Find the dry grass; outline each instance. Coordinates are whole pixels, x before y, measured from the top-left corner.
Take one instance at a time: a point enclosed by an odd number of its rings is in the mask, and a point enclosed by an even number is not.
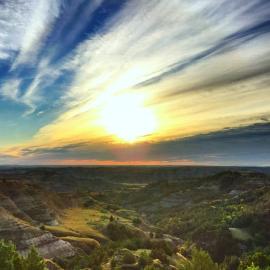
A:
[[[49,231],[56,236],[63,238],[64,237],[73,237],[82,239],[87,237],[92,238],[101,242],[107,241],[108,239],[102,232],[109,222],[111,216],[111,212],[104,209],[94,208],[91,209],[87,208],[76,207],[64,210],[62,214],[61,222],[61,226],[45,226],[45,230]],[[125,224],[131,224],[131,220],[114,214],[112,215],[121,222]]]
[[[101,247],[100,246],[99,242],[93,239],[88,238],[74,237],[62,237],[61,239],[70,243],[75,247],[76,247],[82,250],[87,254],[91,253],[94,249]]]
[[[50,270],[50,269],[55,270],[65,270],[59,266],[54,262],[52,260],[46,259],[45,258],[45,263],[47,268],[46,269],[48,268]]]
[[[88,237],[96,239],[100,241],[108,240],[106,236],[105,236],[95,228],[90,225],[98,224],[102,224],[102,218],[103,220],[105,214],[95,209],[75,208],[69,208],[71,209],[66,209],[63,216],[62,217],[62,227],[66,228],[68,230],[73,231],[85,237]]]
[[[51,226],[45,225],[44,228],[45,230],[50,232],[54,235],[58,237],[62,237],[69,236],[79,237],[80,235],[79,233],[72,230],[66,228],[62,226]]]
[[[77,243],[84,244],[88,245],[92,247],[98,247],[100,246],[98,242],[95,240],[90,238],[86,238],[78,237],[69,236],[67,237],[61,237],[62,240],[67,241],[73,243]]]

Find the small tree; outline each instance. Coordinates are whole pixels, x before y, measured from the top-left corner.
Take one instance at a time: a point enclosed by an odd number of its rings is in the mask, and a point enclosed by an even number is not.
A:
[[[40,257],[38,253],[34,247],[32,247],[26,259],[26,265],[28,270],[45,270],[46,268],[45,263],[42,257]]]
[[[17,255],[15,247],[11,242],[7,243],[2,240],[0,242],[0,270],[13,270],[14,268],[14,259],[18,265],[21,264],[22,258]]]
[[[0,242],[0,270],[47,270],[46,266],[45,268],[45,263],[42,257],[40,257],[35,249],[36,248],[32,248],[29,253],[27,257],[25,258],[19,254],[16,250],[16,249],[15,245],[10,242],[4,242],[2,239]]]
[[[205,251],[195,248],[192,251],[192,256],[190,260],[186,261],[184,261],[182,265],[180,267],[181,270],[223,270],[223,268],[216,263],[215,264],[209,254]]]

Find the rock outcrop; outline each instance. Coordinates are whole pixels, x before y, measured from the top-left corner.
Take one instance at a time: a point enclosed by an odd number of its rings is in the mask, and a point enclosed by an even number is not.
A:
[[[75,248],[68,242],[60,239],[54,236],[50,233],[39,228],[39,224],[56,224],[56,214],[47,205],[44,199],[45,194],[37,186],[16,182],[2,182],[0,185],[0,238],[9,241],[13,241],[16,245],[18,250],[22,255],[26,254],[31,246],[35,246],[38,250],[41,256],[45,258],[60,258],[72,256],[75,254]]]

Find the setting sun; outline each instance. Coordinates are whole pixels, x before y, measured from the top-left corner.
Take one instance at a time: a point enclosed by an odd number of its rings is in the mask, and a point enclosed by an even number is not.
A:
[[[104,107],[101,112],[101,117],[100,122],[105,129],[110,134],[117,136],[118,138],[127,142],[133,142],[137,140],[141,137],[148,135],[155,131],[156,127],[156,119],[153,111],[149,108],[145,107],[142,96],[137,95],[133,94],[123,94],[125,95],[117,96],[113,97]]]

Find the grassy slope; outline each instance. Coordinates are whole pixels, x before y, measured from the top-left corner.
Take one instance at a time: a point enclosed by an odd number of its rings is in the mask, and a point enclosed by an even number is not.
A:
[[[61,222],[62,222],[62,226],[66,229],[76,232],[83,236],[92,238],[103,241],[108,239],[107,238],[107,237],[99,231],[98,230],[94,228],[93,223],[103,225],[101,224],[105,222],[104,219],[104,214],[94,209],[87,209],[81,208],[77,207],[79,208],[70,208],[65,210],[63,214]]]

